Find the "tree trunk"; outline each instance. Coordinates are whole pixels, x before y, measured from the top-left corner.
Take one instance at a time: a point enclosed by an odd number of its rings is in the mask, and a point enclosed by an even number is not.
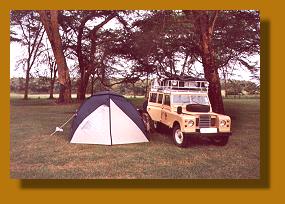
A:
[[[135,87],[135,83],[132,83],[133,91],[133,98],[136,98],[136,92]]]
[[[80,25],[78,29],[77,43],[77,47],[76,51],[78,59],[80,72],[80,78],[77,83],[77,100],[84,100],[85,98],[88,83],[90,75],[93,71],[94,74],[95,65],[94,61],[96,49],[96,44],[97,34],[98,30],[111,20],[117,15],[115,14],[110,14],[104,21],[97,25],[93,27],[94,28],[90,31],[91,45],[90,55],[92,56],[91,58],[91,62],[85,62],[82,52],[82,40],[84,28],[85,25],[88,20],[92,19],[92,16],[88,16],[82,20]],[[91,63],[91,68],[90,66]]]
[[[52,72],[51,70],[50,86],[50,92],[49,90],[50,94],[49,99],[54,99],[53,92],[54,94],[54,85],[56,78],[56,72],[57,72],[55,68],[55,66]]]
[[[210,101],[211,102],[213,111],[219,113],[223,114],[225,113],[223,103],[221,92],[221,87],[220,83],[219,76],[218,74],[213,74],[213,75],[209,77],[210,76],[206,77],[209,81],[209,89],[208,93]]]
[[[80,73],[80,77],[77,82],[77,99],[78,101],[82,101],[85,99],[84,84],[85,77],[86,73],[85,71],[86,67],[86,63],[84,61],[82,50],[82,38],[83,34],[84,26],[88,19],[89,18],[85,18],[85,20],[81,22],[81,24],[78,29],[77,43],[77,47],[76,51],[78,59]]]
[[[216,12],[215,15],[212,21],[210,21],[210,18],[206,11],[203,12],[203,14],[200,10],[197,14],[198,17],[197,26],[200,32],[200,41],[201,41],[200,45],[202,61],[203,64],[205,77],[209,83],[209,88],[208,93],[209,97],[212,107],[213,111],[219,113],[224,114],[224,107],[221,92],[221,87],[220,80],[218,72],[218,68],[215,63],[215,58],[214,51],[212,43],[212,39],[213,29],[214,23],[217,16]]]
[[[94,75],[92,75],[91,80],[91,97],[93,95],[94,91]]]
[[[147,71],[146,85],[145,94],[146,99],[148,95],[148,89],[149,83],[148,85],[149,81],[148,83],[149,79],[149,74]]]
[[[78,37],[77,54],[79,62],[80,74],[80,79],[78,79],[77,86],[77,100],[80,101],[84,100],[85,98],[87,87],[89,79],[91,72],[91,68],[84,63],[81,47],[82,32],[79,36],[81,37],[79,39]],[[90,54],[94,59],[95,55],[96,43],[95,44],[96,38],[94,40],[94,36],[92,36],[96,34],[92,34],[91,41],[91,49]],[[90,66],[94,66],[94,62],[95,61],[91,60],[90,64],[93,64]],[[83,30],[82,31],[83,33]],[[94,67],[93,68],[94,70]]]
[[[53,93],[54,87],[54,82],[55,81],[51,80],[50,87],[50,94],[49,99],[54,99]]]
[[[83,88],[82,83],[83,78],[81,76],[77,81],[77,101],[81,101],[85,99],[85,94],[83,94],[83,90],[81,89],[83,89],[82,86]]]
[[[25,84],[24,99],[27,100],[28,98],[29,84],[30,75],[30,71],[28,67],[27,69],[26,74]]]
[[[51,73],[50,74],[50,88],[49,92],[50,94],[49,99],[53,99],[54,98],[53,95],[54,84],[53,79],[53,69],[50,69]]]
[[[99,81],[99,83],[98,87],[99,91],[106,91],[107,90],[106,86],[101,82],[103,81]]]
[[[56,61],[58,69],[58,77],[60,85],[60,92],[58,102],[61,103],[70,103],[71,101],[71,84],[69,72],[63,50],[61,38],[59,33],[58,16],[58,11],[56,10],[45,11],[41,10],[43,11],[39,11],[40,17],[42,22],[44,26],[50,42]]]
[[[88,75],[86,72],[85,77],[81,77],[78,82],[77,93],[77,100],[82,101],[85,99],[86,92],[89,80],[89,73]]]
[[[202,57],[202,60],[204,69],[205,77],[209,83],[209,88],[208,93],[209,97],[212,107],[213,111],[219,113],[224,114],[224,109],[222,97],[221,92],[221,87],[220,80],[219,76],[218,71],[215,65],[213,53],[212,51],[208,52],[205,52]],[[207,47],[210,49],[212,49],[208,46],[205,47]],[[206,45],[205,43],[204,47]]]
[[[224,96],[226,99],[227,95],[227,73],[226,75],[225,71],[223,71],[224,81],[224,89],[225,93]]]

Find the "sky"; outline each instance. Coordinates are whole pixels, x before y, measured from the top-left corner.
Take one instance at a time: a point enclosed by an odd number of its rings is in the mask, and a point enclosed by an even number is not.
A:
[[[17,69],[17,60],[21,59],[21,56],[24,54],[25,48],[20,46],[18,43],[10,43],[10,78],[17,77],[25,77],[25,74],[22,68],[21,67]],[[251,80],[251,73],[246,69],[244,69],[240,68],[233,72],[235,76],[231,77],[232,79],[243,80]],[[196,63],[195,66],[201,73],[203,69],[201,63]],[[260,61],[259,56],[256,56],[255,59],[256,60]],[[72,61],[67,64],[71,65]]]
[[[24,53],[23,50],[24,50],[19,44],[15,43],[10,43],[10,78],[15,77],[25,77],[23,70],[24,69],[20,69],[22,68],[17,69],[16,63],[21,57]]]

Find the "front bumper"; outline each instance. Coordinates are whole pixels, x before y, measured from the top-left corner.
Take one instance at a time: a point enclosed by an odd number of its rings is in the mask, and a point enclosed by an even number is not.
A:
[[[191,136],[204,137],[208,137],[223,136],[231,136],[232,134],[232,132],[222,132],[212,133],[208,133],[192,132],[184,132],[183,134],[186,136]]]

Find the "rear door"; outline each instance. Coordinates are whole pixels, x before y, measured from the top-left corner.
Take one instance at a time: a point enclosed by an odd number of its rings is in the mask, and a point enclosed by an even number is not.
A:
[[[158,98],[159,94],[155,92],[151,92],[149,96],[148,105],[147,109],[148,113],[150,116],[152,120],[156,121],[160,121],[161,109],[161,105],[162,104],[158,103]]]
[[[170,104],[171,106],[170,94],[164,94],[163,102],[161,110],[161,122],[166,125],[169,126],[171,126],[170,115],[171,111],[171,107]]]

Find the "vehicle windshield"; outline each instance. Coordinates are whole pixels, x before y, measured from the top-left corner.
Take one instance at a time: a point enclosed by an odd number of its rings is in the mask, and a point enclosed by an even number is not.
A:
[[[194,104],[209,105],[209,101],[207,96],[203,95],[173,95],[173,103],[176,104]]]

